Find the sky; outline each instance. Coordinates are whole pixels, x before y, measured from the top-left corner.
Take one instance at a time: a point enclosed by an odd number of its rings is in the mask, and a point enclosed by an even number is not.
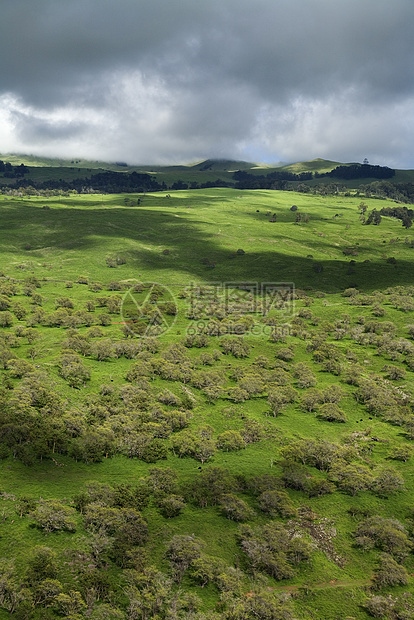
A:
[[[268,163],[305,161],[319,157],[341,162],[362,161],[399,168],[414,168],[414,0],[211,0],[0,0],[0,152],[145,164],[189,163],[210,158],[224,158]]]

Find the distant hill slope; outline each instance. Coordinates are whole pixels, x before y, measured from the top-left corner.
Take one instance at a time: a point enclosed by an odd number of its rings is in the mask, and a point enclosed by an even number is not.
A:
[[[309,171],[322,173],[327,172],[339,165],[348,165],[342,163],[318,158],[307,162],[300,162],[283,165],[274,165],[267,163],[248,162],[240,160],[218,159],[209,159],[194,163],[175,165],[153,165],[149,164],[135,165],[129,165],[125,162],[113,162],[95,161],[78,158],[71,159],[51,158],[22,154],[0,154],[0,160],[9,162],[14,166],[22,164],[31,167],[48,167],[92,169],[119,171],[169,172],[174,171],[203,172],[207,171],[226,172],[237,170],[245,170],[270,171],[275,169],[286,170],[297,173]]]
[[[338,166],[351,165],[351,164],[344,163],[318,158],[313,160],[304,162],[299,162],[280,167],[280,169],[292,172],[298,174],[304,172],[313,172],[324,173],[329,172]]]
[[[0,154],[0,160],[8,163],[15,168],[22,164],[28,168],[24,175],[11,175],[0,172],[0,186],[18,187],[20,179],[24,179],[23,185],[31,181],[35,187],[43,187],[39,184],[49,183],[50,187],[57,187],[60,181],[63,189],[70,189],[67,184],[71,184],[77,190],[81,180],[99,191],[107,192],[105,188],[111,186],[114,192],[119,185],[119,192],[129,190],[123,189],[126,179],[122,176],[117,176],[122,182],[117,181],[113,173],[120,175],[134,173],[148,175],[153,180],[147,184],[147,191],[154,191],[157,182],[161,189],[193,189],[217,186],[237,187],[235,173],[239,171],[255,177],[266,177],[276,179],[285,179],[296,187],[297,182],[314,187],[318,185],[337,183],[350,189],[357,189],[362,185],[366,185],[379,179],[370,176],[348,179],[322,176],[338,167],[351,166],[356,163],[345,163],[319,158],[310,161],[296,162],[288,164],[273,164],[224,159],[210,159],[185,165],[129,165],[125,162],[106,162],[81,159],[69,159],[51,158],[22,154]],[[414,170],[396,170],[392,180],[393,184],[414,184]],[[260,182],[253,181],[250,188],[260,187]],[[303,175],[301,179],[294,179],[293,175]],[[367,172],[372,171],[372,167],[367,166]],[[285,189],[281,186],[271,188]],[[265,181],[261,187],[267,187]],[[288,173],[285,178],[282,173]],[[129,191],[139,191],[131,188]],[[414,190],[409,192],[414,196]]]
[[[239,161],[223,159],[209,159],[193,165],[190,167],[194,170],[198,170],[202,171],[209,170],[221,171],[226,170],[224,171],[243,170],[248,170],[257,166],[257,164],[249,162],[243,161]]]

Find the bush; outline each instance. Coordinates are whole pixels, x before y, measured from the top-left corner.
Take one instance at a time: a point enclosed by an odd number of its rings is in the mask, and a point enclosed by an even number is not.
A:
[[[174,494],[171,494],[158,499],[157,506],[160,512],[164,517],[168,518],[172,518],[178,516],[181,512],[185,506],[185,502],[182,497]]]
[[[222,514],[232,521],[242,522],[250,520],[256,515],[253,510],[249,507],[247,503],[232,493],[227,493],[222,496],[220,502],[220,507]]]
[[[297,386],[302,389],[316,386],[317,382],[317,379],[315,375],[307,365],[302,362],[298,362],[293,368],[292,373],[296,381]]]
[[[270,490],[262,493],[258,498],[259,506],[262,511],[267,513],[273,518],[277,516],[288,517],[292,517],[297,515],[297,511],[290,498],[287,492],[282,490]]]
[[[333,493],[336,489],[335,485],[331,482],[325,479],[321,479],[311,478],[306,486],[306,490],[309,497],[320,497],[324,495]]]
[[[66,380],[71,387],[76,388],[82,387],[86,381],[89,381],[91,377],[91,370],[85,366],[78,355],[74,354],[63,354],[58,363],[60,375]]]
[[[93,532],[97,532],[102,531],[109,535],[114,536],[119,540],[123,539],[129,543],[129,546],[138,546],[142,545],[147,541],[148,535],[148,530],[147,525],[140,512],[131,507],[121,508],[102,506],[98,504],[91,504],[86,507],[84,522],[86,529]]]
[[[254,529],[247,525],[240,526],[239,539],[241,546],[248,558],[254,571],[263,571],[278,580],[294,577],[294,567],[310,558],[311,546],[302,538],[291,538],[283,525],[274,521],[272,521],[262,527],[258,527]]]
[[[113,257],[108,257],[104,260],[106,261],[106,265],[110,268],[116,268],[117,266],[117,262],[115,258]]]
[[[408,581],[408,574],[405,568],[399,564],[388,554],[382,554],[380,561],[379,567],[373,578],[373,587],[376,589],[381,589],[387,587],[391,587],[399,585],[407,585]]]
[[[32,554],[29,558],[26,574],[26,579],[29,584],[33,585],[48,579],[52,579],[56,576],[58,569],[57,553],[48,547],[42,546],[35,546]]]
[[[400,380],[405,378],[406,376],[406,371],[403,369],[399,367],[392,365],[385,365],[382,369],[382,371],[386,373],[386,377],[390,379],[391,380]]]
[[[410,593],[407,592],[397,597],[388,594],[387,596],[375,595],[369,598],[365,603],[365,607],[371,616],[382,619],[387,618],[394,620],[412,620],[414,617],[414,596]]]
[[[350,495],[354,496],[359,492],[368,490],[371,486],[373,480],[373,476],[370,470],[366,466],[354,463],[352,464],[347,463],[337,460],[331,468],[330,473],[331,480],[337,483],[339,488]]]
[[[368,518],[358,525],[354,535],[356,544],[365,549],[369,549],[376,548],[386,553],[391,555],[401,562],[412,549],[413,545],[409,539],[406,531],[402,524],[396,519],[388,519],[378,516],[374,516]]]
[[[10,327],[13,323],[13,317],[10,311],[3,311],[1,312],[0,313],[0,327]]]
[[[159,460],[166,459],[168,454],[168,450],[166,445],[161,439],[155,438],[148,445],[143,448],[141,456],[142,460],[148,463],[153,463]]]
[[[231,451],[240,450],[245,448],[245,442],[242,436],[238,431],[233,430],[225,431],[217,436],[217,447],[225,451]]]
[[[393,467],[382,467],[376,473],[371,487],[372,491],[381,497],[387,497],[391,494],[404,489],[404,479]]]
[[[413,448],[411,446],[405,445],[401,445],[403,446],[397,446],[393,449],[388,458],[395,460],[406,462],[412,457],[413,452]]]
[[[37,527],[48,533],[64,530],[72,532],[76,530],[76,522],[75,518],[76,512],[74,508],[65,505],[55,500],[40,501],[35,510],[30,515],[34,520]]]
[[[205,546],[205,542],[193,536],[183,535],[174,535],[167,549],[166,555],[171,564],[174,576],[174,580],[180,583],[185,573],[190,566],[192,562],[201,556],[201,549]]]
[[[326,403],[321,405],[319,409],[318,416],[322,419],[331,422],[336,422],[345,423],[347,420],[344,412],[334,403]]]

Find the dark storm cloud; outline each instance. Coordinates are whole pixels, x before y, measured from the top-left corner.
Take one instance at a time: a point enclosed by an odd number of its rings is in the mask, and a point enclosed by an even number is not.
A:
[[[368,157],[390,165],[414,166],[410,151],[414,121],[413,105],[414,93],[414,47],[411,34],[414,15],[413,0],[263,0],[209,0],[203,3],[192,0],[74,0],[65,3],[53,0],[1,0],[0,48],[3,61],[0,76],[0,151],[29,149],[33,152],[112,159],[121,158],[133,162],[184,161],[211,156],[226,156],[273,160],[327,157],[345,161]]]
[[[87,128],[86,123],[75,122],[70,120],[66,121],[62,119],[58,121],[52,121],[47,118],[39,118],[34,115],[16,112],[11,115],[11,119],[16,129],[16,135],[24,137],[27,143],[34,145],[45,142],[55,142],[72,138],[77,135],[83,135]]]

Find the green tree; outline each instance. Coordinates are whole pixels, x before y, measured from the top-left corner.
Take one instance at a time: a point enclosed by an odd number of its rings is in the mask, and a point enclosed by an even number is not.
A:
[[[299,362],[292,368],[292,373],[296,381],[296,386],[302,389],[316,386],[317,382],[316,376],[311,370],[308,365],[303,362]]]
[[[374,208],[369,214],[368,217],[365,222],[365,225],[373,224],[378,226],[381,222],[382,217],[381,216],[379,212]]]
[[[178,487],[178,476],[176,471],[169,467],[164,468],[154,467],[149,470],[149,475],[147,479],[147,483],[152,490],[155,496],[163,496],[177,493]]]
[[[333,482],[337,483],[338,487],[345,492],[353,496],[362,491],[368,490],[371,486],[373,481],[373,476],[370,470],[366,466],[359,464],[351,464],[341,461],[337,461],[332,467],[330,471],[330,477]]]
[[[184,575],[194,560],[200,557],[203,548],[206,544],[201,540],[194,536],[184,535],[175,535],[171,540],[167,548],[166,555],[171,565],[173,573],[174,579],[177,583],[181,582]]]
[[[408,584],[408,574],[406,570],[402,565],[398,564],[392,556],[388,554],[382,554],[380,558],[379,566],[373,577],[373,587],[376,589],[382,589],[382,588]]]
[[[60,358],[58,362],[59,373],[68,383],[72,388],[80,388],[85,385],[86,381],[89,381],[91,377],[91,370],[85,366],[78,355],[75,354],[65,353]]]
[[[412,550],[413,546],[403,525],[396,519],[389,519],[378,516],[374,516],[366,519],[358,525],[354,535],[356,544],[364,549],[369,549],[376,548],[386,553],[391,555],[401,562],[408,554]]]
[[[56,596],[55,601],[56,606],[59,612],[64,615],[68,618],[76,618],[76,615],[81,613],[86,610],[87,606],[79,591],[69,590],[69,593],[61,593]]]
[[[75,517],[76,513],[75,509],[55,500],[43,500],[38,503],[35,509],[30,515],[33,519],[38,527],[48,533],[63,530],[74,532],[76,529],[76,521]]]
[[[345,413],[339,408],[337,404],[333,403],[325,403],[319,407],[318,416],[322,419],[331,422],[336,422],[345,423],[347,420]]]
[[[240,526],[238,536],[241,547],[249,559],[251,566],[254,571],[263,571],[267,573],[277,580],[280,580],[293,577],[295,573],[294,567],[310,558],[311,550],[309,543],[301,538],[300,552],[298,544],[287,535],[287,531],[282,524],[273,521],[261,527],[253,528],[247,525]]]
[[[310,388],[301,396],[300,403],[301,407],[306,411],[310,412],[314,411],[323,400],[323,396],[320,390],[314,388]]]
[[[228,471],[220,467],[212,466],[208,466],[202,470],[192,483],[188,484],[187,491],[188,498],[201,507],[204,507],[219,504],[223,495],[228,493],[232,493],[235,489],[236,485],[234,478],[230,475]]]
[[[266,620],[293,620],[294,616],[294,612],[291,603],[278,596],[259,585],[255,585],[252,590],[251,596],[237,597],[231,590],[221,595],[221,599],[226,605],[227,610],[224,617],[227,620],[251,620],[255,619]]]
[[[61,582],[56,579],[48,578],[36,584],[33,588],[33,601],[35,606],[45,607],[43,608],[51,607],[54,603],[58,595],[63,592],[63,587]]]
[[[295,400],[297,392],[290,386],[283,386],[276,388],[270,389],[268,395],[268,402],[272,413],[275,418],[291,403]]]
[[[111,605],[107,603],[102,603],[95,606],[90,616],[89,616],[91,620],[124,620],[125,616],[124,612],[119,609],[115,608]]]
[[[222,514],[232,521],[242,522],[250,520],[254,517],[255,513],[248,505],[245,501],[239,498],[233,493],[227,493],[222,495],[219,503]]]
[[[386,497],[399,491],[404,489],[404,479],[398,471],[391,467],[382,467],[374,472],[374,477],[371,487],[373,492],[382,497]]]
[[[217,447],[225,451],[236,451],[245,448],[245,442],[240,432],[233,430],[227,430],[217,436]]]
[[[150,620],[158,618],[165,618],[169,602],[171,599],[171,581],[162,573],[150,565],[141,571],[132,570],[127,573],[126,577],[128,584],[126,592],[129,601],[128,612],[128,618],[131,620]]]
[[[297,511],[287,492],[282,490],[267,490],[260,495],[258,499],[259,506],[262,511],[268,514],[273,518],[277,516],[288,517],[292,517],[297,515]]]
[[[167,518],[172,518],[178,516],[182,511],[186,505],[183,497],[175,494],[170,494],[159,498],[156,502],[157,507],[162,515]]]
[[[55,551],[48,547],[42,546],[35,546],[30,554],[25,575],[27,581],[30,585],[37,584],[47,579],[55,579],[58,572],[58,568],[57,555]]]

